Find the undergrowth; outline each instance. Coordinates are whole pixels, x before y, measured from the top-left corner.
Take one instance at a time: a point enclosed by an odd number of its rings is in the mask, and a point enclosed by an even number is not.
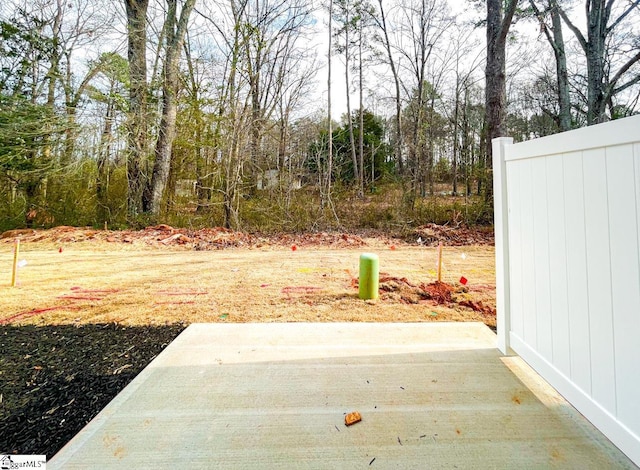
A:
[[[232,224],[231,228],[248,232],[274,233],[342,230],[347,231],[370,230],[402,235],[419,226],[429,223],[472,226],[492,224],[492,207],[484,201],[483,197],[473,195],[454,196],[445,192],[449,185],[437,188],[433,195],[409,198],[399,183],[393,181],[380,184],[361,198],[352,188],[333,187],[331,199],[325,198],[323,205],[319,192],[314,188],[309,187],[296,190],[273,189],[243,194],[238,203],[238,225]],[[225,225],[222,196],[218,194],[205,204],[198,207],[191,197],[178,198],[168,205],[161,216],[141,215],[134,219],[126,216],[126,203],[107,208],[105,220],[97,220],[95,199],[82,199],[82,195],[69,192],[59,202],[51,207],[39,209],[37,216],[32,222],[33,228],[48,228],[60,225],[107,227],[111,229],[139,228],[160,223],[194,229]],[[20,200],[0,208],[0,231],[25,227],[25,208],[20,206]],[[74,205],[70,201],[77,198],[78,202]]]

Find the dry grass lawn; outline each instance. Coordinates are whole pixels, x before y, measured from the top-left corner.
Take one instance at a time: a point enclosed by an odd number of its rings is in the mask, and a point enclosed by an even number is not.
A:
[[[371,322],[460,321],[481,321],[495,327],[495,316],[479,313],[456,304],[437,305],[429,299],[410,305],[397,296],[384,295],[377,301],[361,301],[353,282],[358,275],[359,254],[372,251],[380,256],[380,271],[386,275],[406,279],[414,284],[433,282],[436,278],[437,250],[432,247],[399,245],[393,249],[377,239],[366,239],[367,247],[351,248],[305,247],[294,250],[282,247],[238,248],[213,251],[194,251],[174,247],[162,249],[109,243],[83,242],[66,245],[61,253],[58,246],[44,243],[24,243],[19,258],[27,263],[19,269],[19,285],[14,288],[10,287],[13,252],[12,244],[0,244],[0,323],[46,325],[104,323],[113,322],[124,325],[162,325],[175,323],[220,322],[366,321]],[[468,292],[457,295],[495,308],[494,249],[487,246],[445,247],[443,280],[455,286],[462,275],[468,279]]]

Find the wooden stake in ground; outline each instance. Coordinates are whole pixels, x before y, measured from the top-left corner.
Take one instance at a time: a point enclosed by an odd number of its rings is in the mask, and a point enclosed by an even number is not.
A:
[[[15,287],[17,282],[17,277],[18,261],[20,245],[20,240],[16,239],[14,243],[14,256],[13,263],[12,276],[11,287]]]
[[[438,249],[438,258],[437,277],[437,281],[441,283],[442,267],[442,252],[443,246],[442,242],[439,242]]]

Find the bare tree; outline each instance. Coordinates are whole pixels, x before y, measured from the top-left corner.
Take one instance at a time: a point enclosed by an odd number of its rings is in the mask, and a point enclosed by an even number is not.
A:
[[[394,139],[395,157],[400,174],[404,174],[404,168],[402,128],[402,105],[401,82],[398,69],[394,55],[393,46],[390,37],[390,29],[387,20],[386,11],[382,0],[378,0],[378,15],[374,14],[372,16],[374,22],[382,34],[380,40],[385,51],[387,63],[390,69],[393,78],[395,95],[394,97],[395,107],[394,125],[395,125]]]
[[[567,68],[567,59],[562,28],[562,21],[557,0],[545,0],[544,9],[540,9],[534,0],[529,0],[531,6],[540,24],[541,29],[552,48],[554,53],[556,65],[556,77],[558,101],[559,113],[558,111],[557,121],[560,131],[567,131],[572,128],[571,109],[569,86],[569,80]],[[547,25],[546,18],[547,13],[551,18],[551,25]]]
[[[364,68],[363,57],[365,25],[368,16],[364,10],[362,3],[358,3],[358,17],[357,26],[358,40],[357,44],[358,56],[358,77],[359,99],[358,122],[358,161],[359,165],[358,170],[358,192],[361,198],[364,196],[364,110],[364,101],[363,97],[364,89]]]
[[[130,76],[129,103],[129,114],[127,140],[128,141],[127,160],[128,192],[127,204],[129,217],[135,217],[143,212],[142,196],[145,185],[145,175],[143,168],[146,157],[148,137],[147,106],[147,74],[146,51],[146,18],[149,0],[125,0],[127,20],[128,42],[128,56]]]
[[[398,24],[399,34],[396,49],[404,59],[402,65],[409,77],[409,82],[403,82],[403,91],[411,101],[406,110],[405,128],[407,126],[408,164],[411,175],[411,185],[409,202],[412,207],[418,192],[424,194],[425,180],[429,178],[433,162],[433,155],[429,150],[425,126],[428,110],[428,102],[435,97],[432,85],[428,83],[428,66],[434,50],[452,21],[448,13],[447,5],[436,0],[405,0],[398,10]]]
[[[115,53],[105,53],[100,58],[100,75],[106,79],[106,88],[103,92],[95,86],[89,86],[89,94],[93,100],[105,105],[104,121],[97,151],[97,172],[95,184],[96,192],[96,220],[100,223],[107,223],[111,218],[110,207],[108,195],[109,185],[109,177],[111,173],[112,157],[114,150],[114,143],[116,139],[114,129],[117,125],[118,116],[127,112],[123,102],[119,97],[125,94],[126,83],[128,83],[128,66],[126,59]]]
[[[76,143],[80,134],[80,126],[77,120],[77,110],[90,84],[102,65],[99,60],[89,60],[85,69],[85,57],[91,57],[98,39],[109,27],[111,20],[103,16],[90,0],[81,0],[71,3],[60,0],[36,0],[32,2],[13,3],[9,2],[3,4],[2,13],[10,13],[13,7],[12,27],[8,29],[3,28],[0,50],[2,72],[0,82],[6,77],[16,84],[15,90],[22,99],[28,99],[47,108],[47,113],[54,119],[42,121],[43,134],[39,139],[42,145],[41,156],[50,163],[50,169],[61,176],[54,178],[40,178],[37,184],[28,184],[30,194],[41,193],[43,197],[38,203],[29,205],[39,205],[38,211],[47,211],[49,220],[59,219],[61,215],[69,217],[68,224],[73,222],[73,211],[67,210],[71,201],[69,179],[79,174],[75,152]],[[4,84],[0,83],[3,94],[7,93]],[[25,83],[31,83],[30,90],[24,89]],[[15,69],[9,58],[17,60]],[[19,47],[16,43],[19,37],[23,43]],[[59,134],[63,122],[65,131]]]
[[[166,35],[166,54],[163,66],[163,76],[162,87],[163,93],[161,118],[155,150],[155,160],[152,178],[143,195],[143,210],[157,215],[160,211],[163,196],[169,174],[173,141],[176,133],[177,97],[179,84],[178,80],[180,55],[183,49],[185,36],[190,15],[197,0],[186,0],[182,6],[179,18],[177,16],[177,0],[167,0]]]
[[[350,97],[351,83],[350,75],[352,56],[352,47],[354,43],[353,33],[357,20],[355,12],[356,5],[350,0],[337,0],[333,3],[339,8],[335,19],[339,25],[336,32],[336,36],[341,38],[341,42],[335,45],[337,52],[343,55],[345,66],[346,105],[347,111],[347,122],[349,134],[350,150],[353,165],[354,179],[357,183],[360,181],[359,165],[356,148],[355,133],[354,135],[351,101]]]
[[[212,194],[212,166],[211,149],[208,140],[210,125],[205,106],[206,76],[204,61],[195,58],[192,51],[194,39],[188,30],[185,39],[184,50],[187,69],[187,75],[185,80],[187,115],[191,125],[188,130],[189,139],[193,145],[195,164],[195,190],[197,199],[196,212],[201,213],[205,212],[211,200]]]
[[[242,26],[244,12],[247,6],[247,0],[231,0],[232,25],[233,33],[225,39],[228,49],[226,60],[226,80],[222,95],[219,100],[218,125],[216,131],[216,136],[221,139],[221,134],[226,134],[225,143],[219,142],[220,147],[218,151],[223,163],[223,184],[222,189],[224,217],[224,227],[229,228],[238,228],[240,224],[239,216],[240,186],[245,163],[245,159],[240,150],[243,127],[246,126],[248,102],[242,99],[240,91],[242,87],[239,76],[239,70],[243,45]],[[229,111],[224,111],[227,106]],[[225,154],[222,158],[223,150]]]
[[[248,2],[243,17],[243,27],[241,69],[248,82],[251,108],[251,162],[262,170],[270,158],[263,151],[265,135],[269,133],[273,124],[273,119],[281,108],[282,100],[290,98],[291,84],[296,82],[303,85],[314,75],[302,76],[302,72],[310,70],[304,64],[304,59],[308,57],[308,46],[304,44],[306,28],[310,23],[311,5],[308,0],[296,0],[285,2],[278,0],[266,0],[258,2]]]
[[[73,4],[59,0],[55,1],[55,12],[54,41],[57,47],[56,60],[56,67],[51,69],[58,85],[63,91],[65,113],[69,123],[69,128],[66,135],[62,158],[62,163],[67,165],[72,163],[77,139],[79,134],[79,127],[76,122],[78,109],[81,101],[89,85],[96,76],[107,65],[100,57],[89,61],[87,69],[82,76],[76,72],[78,65],[77,56],[85,54],[87,50],[93,49],[95,44],[113,25],[113,18],[106,15],[89,0],[84,0]],[[53,91],[50,82],[49,91],[49,97],[53,97]]]
[[[564,9],[558,6],[558,11],[565,23],[576,37],[585,55],[587,66],[587,124],[591,125],[605,121],[609,118],[606,113],[607,107],[613,97],[640,82],[640,73],[633,70],[634,65],[640,62],[640,45],[635,37],[627,38],[626,46],[618,48],[627,52],[619,59],[620,64],[616,72],[612,71],[615,64],[613,56],[613,50],[608,48],[614,40],[614,35],[620,27],[625,25],[625,21],[634,13],[637,22],[640,0],[629,0],[617,10],[617,16],[613,16],[616,0],[586,0],[585,7],[587,30],[586,37],[568,16]]]
[[[326,188],[323,192],[323,184],[321,179],[320,185],[321,199],[321,207],[325,208],[325,205],[331,201],[331,191],[333,168],[333,132],[332,109],[332,100],[331,96],[332,88],[332,65],[333,15],[333,0],[329,0],[329,7],[328,41],[327,58],[327,110],[328,156],[327,167]]]
[[[305,29],[310,23],[311,4],[306,0],[296,0],[292,2],[273,0],[258,2],[243,0],[232,0],[216,5],[217,10],[209,14],[201,13],[213,27],[220,51],[224,54],[224,68],[218,100],[219,111],[215,121],[214,139],[219,147],[221,164],[223,204],[226,225],[237,227],[239,223],[238,210],[242,194],[239,190],[248,178],[248,171],[261,172],[273,165],[282,167],[288,130],[287,125],[291,115],[291,106],[298,102],[313,75],[305,63],[308,56],[308,45],[305,41]],[[279,135],[277,145],[270,147],[268,136]],[[270,154],[271,147],[277,150]]]
[[[506,135],[506,41],[519,0],[508,0],[503,7],[503,0],[487,0],[487,23],[486,28],[487,50],[485,73],[485,90],[486,130],[485,147],[487,159],[487,166],[491,169],[492,161],[492,139]],[[486,184],[486,199],[490,200],[492,196],[492,184]]]
[[[358,91],[359,99],[358,122],[358,179],[357,181],[358,193],[360,197],[364,197],[365,170],[364,167],[364,124],[365,106],[364,99],[366,66],[370,58],[372,51],[372,43],[368,38],[371,31],[373,13],[372,6],[365,0],[355,2],[354,9],[354,20],[353,22],[356,35],[355,45],[357,49],[357,60],[354,67],[358,75]]]
[[[476,73],[484,57],[479,41],[470,36],[468,29],[459,24],[451,26],[448,36],[448,46],[441,55],[450,59],[450,74],[454,76],[450,83],[453,99],[448,106],[444,107],[443,112],[448,118],[452,127],[452,136],[453,142],[451,160],[451,168],[452,190],[453,195],[457,195],[459,190],[458,183],[460,166],[466,166],[466,161],[463,157],[465,150],[464,141],[466,137],[464,128],[466,108],[466,99],[469,90],[478,80]]]

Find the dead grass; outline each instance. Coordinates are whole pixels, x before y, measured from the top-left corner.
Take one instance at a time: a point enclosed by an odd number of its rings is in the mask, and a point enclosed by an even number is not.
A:
[[[57,244],[23,244],[20,258],[28,262],[19,271],[19,286],[11,289],[12,246],[7,244],[0,246],[0,274],[4,279],[0,285],[0,322],[16,324],[57,325],[69,324],[116,323],[126,325],[162,325],[183,322],[306,322],[356,321],[379,322],[450,321],[481,321],[495,327],[495,316],[485,315],[457,305],[436,305],[432,300],[408,305],[400,299],[391,297],[365,302],[359,299],[352,280],[358,276],[358,256],[366,250],[380,255],[380,270],[387,275],[407,279],[416,285],[436,280],[436,248],[404,245],[392,246],[377,239],[366,239],[368,246],[356,248],[299,247],[295,251],[284,247],[238,248],[214,251],[195,251],[176,248],[150,248],[99,242],[83,242],[66,245],[61,253]],[[458,295],[495,308],[494,247],[465,246],[444,248],[444,281],[455,285],[462,275],[469,280],[467,293]]]

